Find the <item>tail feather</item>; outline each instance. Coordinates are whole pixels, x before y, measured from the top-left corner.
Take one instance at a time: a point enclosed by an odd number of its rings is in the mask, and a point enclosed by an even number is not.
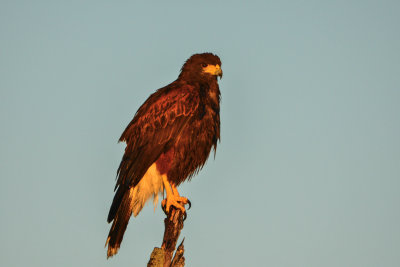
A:
[[[113,199],[112,204],[110,208],[109,213],[107,218],[107,222],[110,223],[115,218],[120,206],[121,206],[121,203],[125,194],[125,193],[129,191],[129,188],[127,188],[124,186],[120,186],[117,190]]]
[[[115,216],[105,245],[108,245],[107,258],[108,258],[114,255],[118,252],[121,243],[130,218],[132,213],[133,203],[132,198],[133,196],[130,191],[129,194],[124,195]],[[134,189],[130,189],[131,192]]]
[[[114,197],[107,219],[108,223],[113,222],[106,241],[106,247],[108,244],[107,258],[115,255],[118,251],[130,218],[132,214],[136,217],[140,212],[149,198],[153,197],[155,207],[158,201],[158,195],[162,193],[164,189],[162,177],[157,170],[154,163],[147,171],[139,183],[134,187],[126,188],[128,187],[118,187],[117,191]]]

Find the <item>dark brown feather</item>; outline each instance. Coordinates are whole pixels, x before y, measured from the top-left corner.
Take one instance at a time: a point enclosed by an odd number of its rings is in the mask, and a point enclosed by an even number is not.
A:
[[[106,221],[113,222],[108,238],[109,254],[119,247],[121,242],[132,211],[132,206],[129,191],[137,185],[151,165],[156,162],[156,166],[161,173],[166,173],[169,182],[178,185],[198,172],[206,162],[212,148],[216,151],[217,143],[220,138],[220,117],[219,112],[220,94],[217,77],[203,72],[204,63],[221,66],[221,62],[218,57],[210,53],[195,54],[186,61],[177,80],[153,93],[138,110],[132,120],[122,134],[119,140],[126,142],[126,148],[117,172],[116,192]]]
[[[118,252],[121,243],[129,221],[132,211],[132,201],[130,193],[126,193],[123,197],[121,204],[119,207],[115,217],[106,242],[106,247],[108,244],[107,258],[112,256]]]

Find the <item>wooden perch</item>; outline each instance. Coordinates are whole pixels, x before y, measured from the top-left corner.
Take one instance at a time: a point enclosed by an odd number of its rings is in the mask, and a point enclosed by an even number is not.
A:
[[[167,216],[164,220],[165,228],[163,240],[161,248],[155,247],[151,255],[147,267],[182,267],[185,265],[184,250],[183,239],[176,252],[174,258],[173,256],[178,238],[183,227],[183,223],[185,214],[180,210],[172,206]]]

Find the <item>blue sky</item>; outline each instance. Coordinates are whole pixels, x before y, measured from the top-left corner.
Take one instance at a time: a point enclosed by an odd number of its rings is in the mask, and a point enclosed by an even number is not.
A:
[[[155,213],[149,204],[137,218],[131,219],[119,255],[107,261],[104,245],[109,228],[106,217],[113,195],[114,179],[124,148],[117,140],[137,109],[153,91],[175,80],[184,61],[193,53],[210,51],[220,56],[224,73],[220,86],[222,94],[221,117],[221,139],[215,160],[211,158],[200,174],[180,187],[180,192],[191,200],[193,204],[181,236],[185,238],[187,266],[275,266],[334,267],[400,266],[400,234],[400,104],[400,5],[397,1],[161,1],[0,1],[0,236],[0,266],[145,266],[153,247],[160,246],[163,230],[163,214],[159,206]]]

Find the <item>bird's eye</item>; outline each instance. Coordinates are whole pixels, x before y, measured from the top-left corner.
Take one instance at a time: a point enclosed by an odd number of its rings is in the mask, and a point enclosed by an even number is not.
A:
[[[207,67],[208,65],[209,64],[203,63],[202,62],[202,67]]]

